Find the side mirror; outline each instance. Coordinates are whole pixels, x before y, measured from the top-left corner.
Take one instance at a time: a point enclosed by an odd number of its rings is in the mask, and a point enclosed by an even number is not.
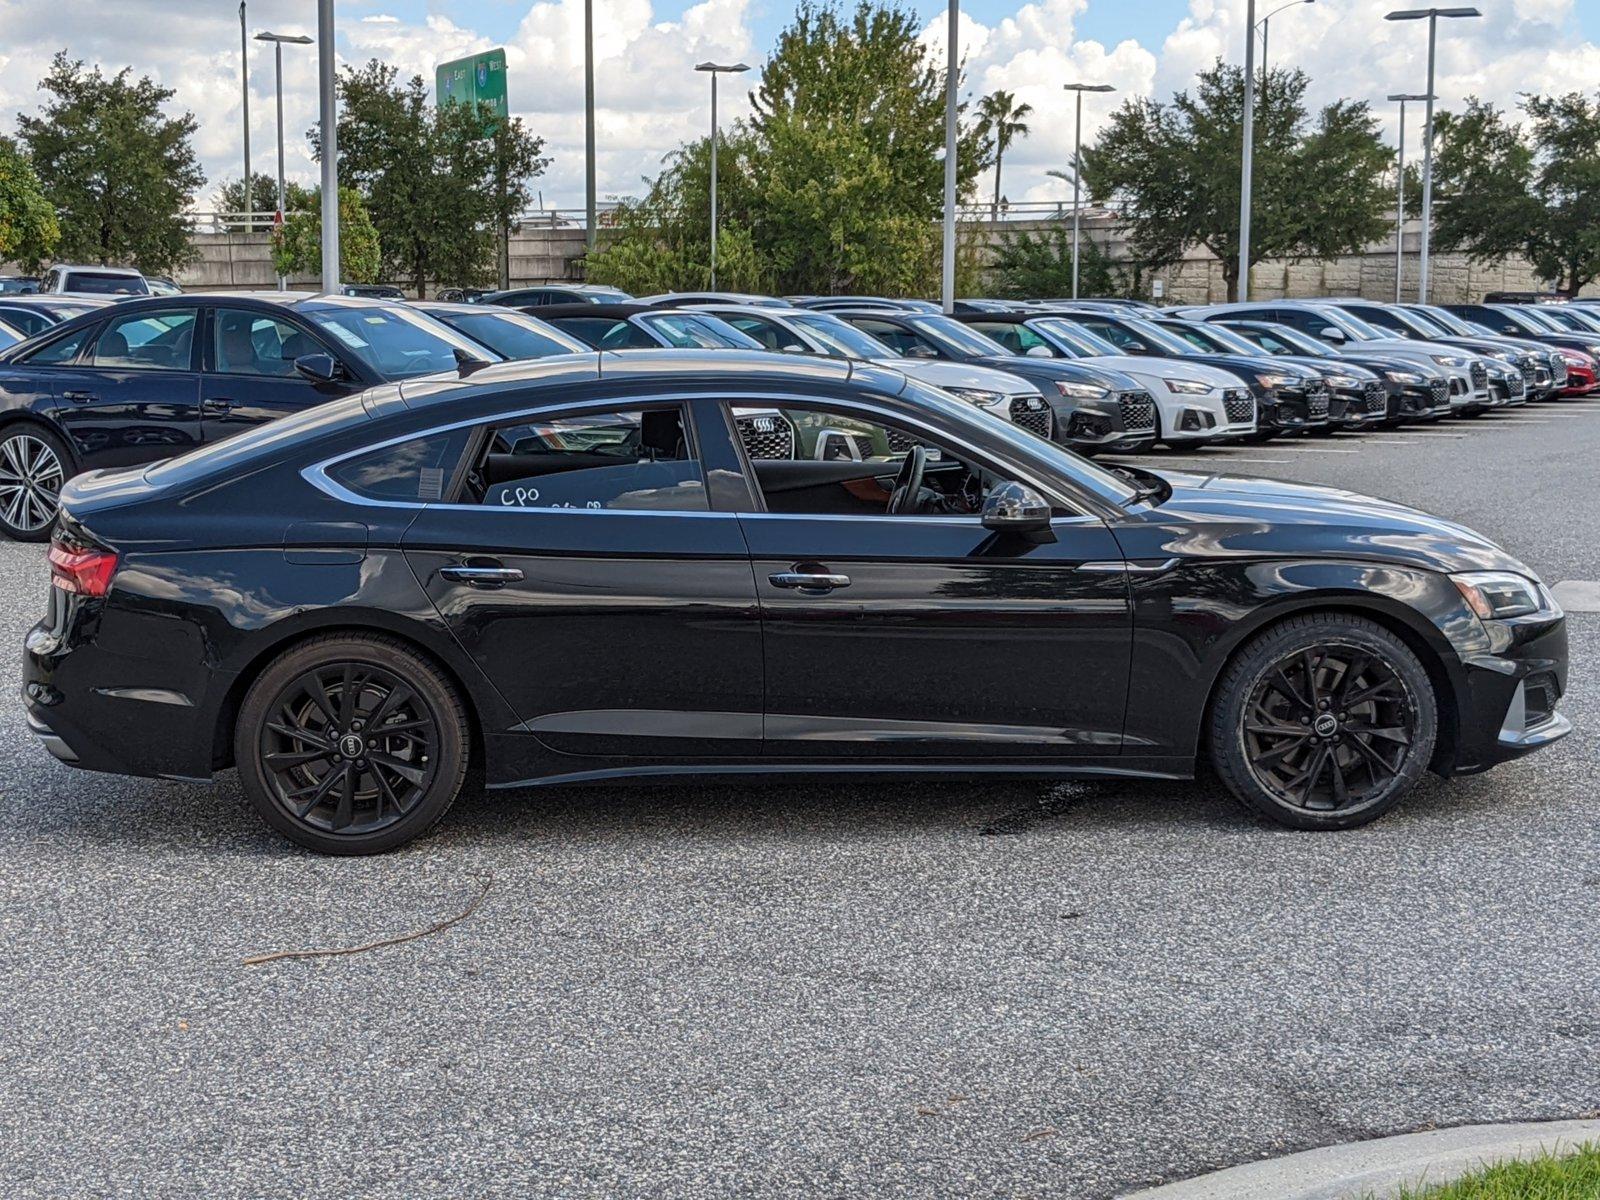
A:
[[[1319,336],[1324,340],[1337,345],[1345,343],[1348,339],[1344,331],[1335,326],[1329,325],[1319,331]]]
[[[1032,358],[1043,358],[1047,359],[1056,357],[1047,346],[1036,344],[1026,351],[1025,356]]]
[[[1018,482],[1008,481],[997,485],[991,489],[985,498],[981,516],[982,527],[996,533],[1022,535],[1036,542],[1054,541],[1051,531],[1051,508],[1045,498],[1032,488]]]
[[[314,353],[301,356],[293,360],[293,367],[299,374],[315,383],[331,383],[343,377],[343,368],[331,355],[324,353]]]
[[[904,357],[915,359],[934,359],[938,357],[937,352],[930,347],[920,344],[912,344],[904,353]]]

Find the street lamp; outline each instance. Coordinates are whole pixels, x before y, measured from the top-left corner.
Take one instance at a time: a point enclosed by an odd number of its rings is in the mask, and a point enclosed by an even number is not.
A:
[[[1429,24],[1426,107],[1422,213],[1420,254],[1419,303],[1428,303],[1430,234],[1431,224],[1433,144],[1433,120],[1437,18],[1469,18],[1482,16],[1481,12],[1473,7],[1398,10],[1388,13],[1385,20],[1404,21],[1427,19]]]
[[[1247,0],[1246,43],[1244,71],[1244,94],[1242,124],[1241,185],[1238,278],[1236,292],[1238,301],[1247,301],[1249,297],[1251,192],[1253,168],[1253,129],[1255,94],[1254,63],[1255,37],[1255,0]]]
[[[947,314],[954,313],[955,258],[956,254],[955,213],[957,185],[957,91],[959,71],[959,0],[947,0],[947,71],[944,158],[943,236],[941,278],[941,310]]]
[[[249,218],[252,209],[251,164],[248,65],[248,37],[246,25],[246,0],[240,0],[238,9],[241,37],[241,63],[244,172],[242,190],[243,201],[242,206],[246,216],[243,226],[247,232],[253,231],[253,223]]]
[[[586,249],[592,254],[597,246],[595,102],[594,67],[593,0],[584,0],[585,76],[585,175],[586,197]]]
[[[319,106],[321,167],[321,231],[322,287],[324,293],[337,294],[339,290],[339,239],[335,70],[336,60],[334,17],[334,0],[318,0]]]
[[[717,233],[718,121],[717,116],[717,80],[720,73],[742,73],[751,69],[746,63],[720,64],[707,61],[696,65],[695,71],[709,73],[711,78],[710,187],[709,191],[711,248],[710,253],[710,290],[716,291]]]
[[[313,39],[304,35],[291,35],[263,32],[256,35],[256,40],[274,43],[276,78],[277,157],[277,204],[275,224],[284,221],[286,204],[285,187],[284,133],[282,67],[282,44],[308,45],[313,43]],[[279,274],[279,291],[286,290],[286,277]]]
[[[1074,92],[1076,106],[1073,181],[1074,190],[1071,295],[1073,299],[1078,299],[1079,281],[1081,155],[1081,131],[1082,97],[1084,92],[1107,93],[1117,90],[1111,85],[1097,84],[1070,83],[1063,86],[1064,90]]]
[[[1313,4],[1316,0],[1290,0],[1271,11],[1260,21],[1262,47],[1261,52],[1261,74],[1264,90],[1268,69],[1268,60],[1270,21],[1272,17],[1289,8],[1301,4]]]
[[[1405,137],[1406,103],[1431,99],[1427,94],[1390,94],[1387,100],[1399,103],[1398,161],[1397,180],[1395,304],[1402,303],[1404,197]]]

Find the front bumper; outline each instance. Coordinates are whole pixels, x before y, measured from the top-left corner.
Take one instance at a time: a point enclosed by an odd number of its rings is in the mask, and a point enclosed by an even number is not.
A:
[[[1431,420],[1447,414],[1451,407],[1449,382],[1444,376],[1431,377],[1420,384],[1397,384],[1389,381],[1389,420]]]
[[[1053,417],[1053,440],[1076,449],[1115,450],[1133,449],[1152,443],[1157,435],[1157,411],[1155,402],[1146,391],[1125,391],[1108,400],[1072,401],[1062,397],[1051,402]]]
[[[1258,431],[1257,408],[1248,389],[1241,384],[1238,388],[1214,389],[1208,393],[1196,395],[1176,393],[1160,398],[1161,437],[1166,441],[1204,442],[1245,437]]]
[[[1360,388],[1336,388],[1331,393],[1328,412],[1329,425],[1337,429],[1359,429],[1382,422],[1388,414],[1387,391],[1380,381],[1372,381]]]
[[[1457,695],[1459,717],[1452,757],[1442,774],[1472,774],[1522,756],[1561,739],[1571,731],[1571,723],[1556,709],[1567,683],[1568,641],[1564,616],[1542,616],[1490,623],[1499,646],[1490,652],[1465,657],[1465,683]]]
[[[1257,395],[1261,427],[1283,432],[1309,430],[1326,427],[1330,423],[1331,397],[1325,384],[1310,389],[1288,388],[1265,389]]]

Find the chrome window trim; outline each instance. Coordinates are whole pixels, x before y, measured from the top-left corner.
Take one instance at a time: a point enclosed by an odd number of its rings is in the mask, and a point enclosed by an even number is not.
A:
[[[505,424],[553,412],[580,414],[662,404],[686,405],[694,400],[709,400],[729,407],[810,407],[820,404],[870,413],[880,412],[875,406],[848,399],[751,390],[732,395],[725,392],[654,393],[619,400],[615,397],[585,401],[553,400],[491,417],[463,418],[369,444],[306,466],[299,473],[304,480],[331,497],[354,505],[415,510],[426,508],[483,512],[496,510],[482,504],[460,504],[437,501],[385,500],[359,494],[330,478],[329,470],[351,459],[385,450],[396,445],[479,426]],[[1100,520],[1085,504],[1054,485],[1041,481],[1036,472],[1021,470],[1015,462],[986,451],[975,451],[981,460],[1004,462],[1013,479],[1031,485],[1060,507],[1069,509],[1071,516]],[[669,517],[733,517],[735,513],[695,510],[553,509],[511,510],[521,512],[651,515]],[[949,436],[943,431],[915,417],[894,413],[890,419],[917,427],[936,439]],[[874,519],[870,516],[844,516],[839,519]],[[897,513],[892,519],[905,520],[907,515]]]

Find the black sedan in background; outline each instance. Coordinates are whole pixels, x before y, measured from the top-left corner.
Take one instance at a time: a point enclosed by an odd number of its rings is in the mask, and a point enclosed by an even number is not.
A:
[[[117,302],[85,296],[38,295],[0,295],[0,319],[26,337],[31,337],[63,322],[106,307]]]
[[[507,360],[549,357],[556,354],[588,352],[591,348],[582,340],[522,311],[496,305],[465,303],[418,302],[413,306]]]
[[[220,440],[267,421],[376,384],[457,368],[461,360],[495,360],[500,356],[404,304],[297,293],[199,294],[134,299],[92,309],[0,354],[0,532],[19,540],[44,540],[55,516],[57,495],[64,480],[81,470],[146,463]]]
[[[885,367],[779,354],[647,352],[516,362],[352,396],[149,468],[86,474],[63,491],[47,612],[26,637],[23,700],[31,730],[58,759],[92,770],[200,780],[232,764],[260,816],[291,839],[325,853],[362,854],[396,848],[439,822],[471,774],[493,787],[704,773],[1183,778],[1208,762],[1243,803],[1286,826],[1328,830],[1364,824],[1398,803],[1428,768],[1445,775],[1479,771],[1563,737],[1566,635],[1561,611],[1529,568],[1472,531],[1397,505],[1315,486],[1179,473],[1108,470]],[[868,458],[751,460],[733,426],[750,404],[776,405],[798,429],[845,424],[905,449]]]
[[[761,349],[761,344],[713,315],[659,308],[638,303],[548,305],[535,310],[540,318],[597,350],[682,349]]]

